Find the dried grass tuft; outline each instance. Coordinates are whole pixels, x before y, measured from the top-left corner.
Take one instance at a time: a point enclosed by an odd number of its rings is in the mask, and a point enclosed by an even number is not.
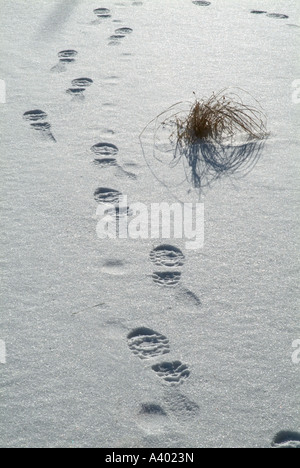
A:
[[[265,141],[268,135],[266,128],[266,120],[265,116],[258,106],[245,105],[237,93],[225,95],[224,91],[202,100],[195,99],[194,103],[189,103],[189,110],[183,110],[183,103],[176,104],[161,114],[156,119],[156,126],[154,139],[156,143],[161,132],[169,131],[169,138],[174,155],[173,165],[183,158],[187,163],[187,169],[186,174],[193,187],[200,190],[214,181],[225,175],[229,176],[238,173],[246,174],[253,168],[259,157]]]

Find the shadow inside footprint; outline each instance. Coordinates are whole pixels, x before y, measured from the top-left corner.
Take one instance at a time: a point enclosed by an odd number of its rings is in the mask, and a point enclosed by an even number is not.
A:
[[[137,356],[141,359],[149,359],[153,358],[157,356],[166,354],[170,352],[169,344],[169,340],[163,335],[151,329],[145,327],[141,327],[136,329],[129,333],[127,337],[128,345],[133,354]]]
[[[187,366],[181,363],[181,361],[174,361],[172,362],[163,362],[152,366],[152,370],[154,370],[160,378],[161,378],[168,384],[172,386],[180,384],[190,376],[190,372]]]
[[[71,100],[76,100],[81,101],[79,100],[84,100],[85,98],[84,94],[85,88],[70,88],[66,90],[66,93],[70,95],[73,99]]]
[[[133,31],[133,29],[128,27],[123,27],[119,28],[115,30],[115,34],[119,35],[123,35],[124,38],[124,35],[128,35],[132,33]]]
[[[291,431],[280,431],[274,438],[272,442],[272,447],[277,448],[300,448],[300,433],[295,432]]]
[[[168,287],[173,287],[177,286],[181,279],[181,272],[175,271],[177,272],[154,272],[152,275],[153,282],[161,286]]]
[[[93,10],[94,14],[99,18],[107,18],[111,17],[110,10],[106,8],[98,8]]]
[[[146,404],[142,404],[141,407],[139,414],[144,415],[151,415],[166,416],[166,412],[164,410],[160,405],[152,403],[144,403]]]
[[[108,156],[112,156],[116,155],[119,151],[119,149],[113,144],[112,144],[104,142],[103,143],[99,143],[92,146],[91,149],[92,152],[98,155]]]
[[[112,189],[108,188],[104,188],[100,187],[100,188],[96,189],[94,193],[94,199],[99,203],[117,204],[121,201],[122,197],[122,193],[117,190]]]
[[[261,14],[267,14],[267,11],[257,10],[251,10],[251,13],[254,14],[260,15]]]
[[[113,167],[119,166],[118,165],[117,160],[114,158],[103,158],[101,159],[94,159],[94,164],[102,168]]]
[[[281,19],[288,19],[289,17],[288,15],[282,14],[272,13],[270,13],[266,15],[267,17]]]
[[[43,120],[48,117],[47,116],[46,112],[45,112],[41,110],[38,109],[34,110],[28,111],[23,114],[23,118],[26,120],[34,122],[36,121]]]
[[[185,257],[181,250],[171,245],[165,244],[157,247],[150,252],[150,259],[155,265],[162,266],[170,268],[182,266],[184,265]]]
[[[72,80],[72,86],[75,88],[85,88],[90,86],[93,84],[93,80],[89,78],[85,78],[84,76],[84,78],[80,78]]]
[[[61,73],[67,70],[66,65],[75,62],[75,58],[78,54],[78,52],[70,49],[71,50],[65,50],[58,53],[59,63],[53,67],[51,68],[51,72]]]
[[[211,2],[207,1],[198,0],[194,0],[192,3],[198,6],[207,6],[211,5]]]

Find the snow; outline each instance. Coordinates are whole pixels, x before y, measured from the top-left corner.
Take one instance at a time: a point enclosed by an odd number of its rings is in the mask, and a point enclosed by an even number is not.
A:
[[[6,104],[0,104],[1,122],[1,324],[0,339],[6,348],[6,362],[1,362],[0,443],[1,447],[270,447],[273,437],[281,431],[299,432],[299,366],[292,361],[293,343],[299,336],[299,314],[297,305],[298,261],[297,213],[299,206],[298,154],[299,150],[299,106],[292,101],[293,83],[299,76],[297,45],[299,37],[299,2],[284,0],[212,0],[209,6],[197,6],[189,0],[98,1],[82,0],[39,0],[39,8],[34,0],[1,0],[1,56],[0,77],[6,84]],[[126,194],[130,203],[174,203],[176,194],[188,202],[194,199],[185,189],[172,189],[172,170],[158,167],[171,183],[168,190],[151,173],[143,156],[138,136],[149,122],[174,103],[193,100],[193,91],[201,98],[228,87],[244,88],[259,101],[267,116],[270,135],[257,166],[245,179],[223,180],[205,192],[205,243],[202,250],[186,251],[185,240],[98,239],[96,232],[98,207],[93,195],[98,187],[108,187]],[[185,252],[181,281],[177,288],[164,288],[153,282],[152,273],[160,270],[150,262],[149,253],[161,243],[170,243]],[[127,335],[143,326],[168,339],[170,353],[141,360],[128,346]],[[90,147],[104,141],[118,147],[117,166],[102,168],[92,163],[95,155]],[[151,368],[164,361],[181,363],[190,373],[174,387]],[[33,129],[22,114],[37,108],[47,113],[51,128],[44,132]],[[65,93],[79,77],[94,80],[81,96]],[[117,44],[109,45],[111,35],[120,27],[133,29]],[[59,62],[58,53],[67,50],[78,51],[72,63]],[[290,18],[277,18],[251,13],[251,9],[283,14]],[[108,8],[112,17],[98,20],[93,9]],[[148,152],[150,142],[148,134],[145,145]]]

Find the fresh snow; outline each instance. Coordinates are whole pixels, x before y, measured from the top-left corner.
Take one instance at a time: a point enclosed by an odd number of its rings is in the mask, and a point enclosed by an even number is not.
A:
[[[6,84],[6,103],[0,102],[1,170],[1,349],[5,349],[5,359],[1,359],[0,442],[1,448],[138,447],[225,447],[268,448],[279,431],[299,432],[299,360],[292,359],[294,341],[300,338],[297,298],[299,237],[297,218],[299,207],[299,105],[294,84],[299,77],[299,2],[295,0],[212,0],[208,6],[197,5],[190,0],[100,0],[1,0],[1,55],[0,78]],[[195,199],[185,185],[175,188],[179,178],[177,168],[161,167],[151,156],[151,134],[145,133],[144,154],[138,136],[152,119],[175,103],[206,97],[227,87],[244,89],[257,99],[267,115],[270,135],[257,165],[246,178],[222,180],[205,192],[205,246],[200,250],[186,250],[185,240],[127,239],[98,239],[96,231],[98,205],[93,194],[100,187],[113,189],[127,195],[129,203],[175,203],[176,197],[189,202]],[[184,252],[184,261],[176,265],[178,287],[164,288],[159,265],[166,253],[155,257],[153,250],[161,244],[170,244]],[[40,109],[48,115],[45,120],[26,120],[23,113]],[[108,144],[105,156],[90,149],[103,142]],[[93,163],[94,158],[111,158],[110,163]],[[139,351],[145,342],[149,338],[148,353]],[[107,8],[99,13],[106,17],[98,18],[93,10]],[[84,78],[85,92],[76,80]],[[158,179],[170,182],[166,188]],[[274,17],[274,12],[288,17]]]

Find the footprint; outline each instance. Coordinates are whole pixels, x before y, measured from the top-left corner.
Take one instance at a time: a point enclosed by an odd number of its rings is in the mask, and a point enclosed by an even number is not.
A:
[[[121,40],[125,38],[125,35],[123,34],[113,34],[108,38],[109,40],[108,45],[111,46],[117,46],[121,45]]]
[[[177,272],[154,272],[152,276],[153,282],[161,286],[168,287],[173,287],[177,286],[181,279],[181,272],[175,271]]]
[[[97,17],[99,20],[104,19],[112,18],[111,17],[111,13],[109,9],[107,8],[98,8],[93,10],[94,13]]]
[[[267,14],[267,11],[255,10],[251,10],[251,13],[254,14]]]
[[[290,17],[284,14],[270,13],[266,15],[267,17],[281,19],[286,19]]]
[[[96,16],[104,14],[110,14],[110,10],[107,8],[96,8],[98,9],[94,9],[94,11],[93,11]]]
[[[50,123],[46,122],[35,122],[37,123],[32,123],[30,124],[33,129],[38,131],[42,133],[40,134],[47,139],[49,139],[55,142],[56,142],[56,140],[53,135],[51,131],[51,127]]]
[[[119,41],[124,38],[127,37],[123,34],[113,34],[115,35],[111,35],[109,38],[109,40],[114,41]]]
[[[56,140],[53,135],[51,131],[51,127],[50,123],[42,121],[44,120],[48,117],[46,113],[44,111],[37,109],[34,110],[28,111],[23,114],[23,118],[28,121],[31,122],[30,125],[31,128],[40,132],[40,134],[43,138],[56,142]]]
[[[99,188],[95,190],[94,194],[94,198],[98,203],[119,204],[123,197],[123,195],[117,190],[112,189],[108,188]]]
[[[121,45],[121,41],[116,39],[115,40],[111,40],[108,42],[108,46],[119,46]]]
[[[65,92],[68,94],[72,96],[74,101],[75,100],[82,100],[85,98],[84,93],[87,87],[91,86],[93,84],[93,80],[89,78],[80,78],[72,80],[72,88],[70,88]]]
[[[66,93],[73,97],[72,101],[73,100],[84,100],[85,96],[84,95],[85,88],[70,88],[66,90]]]
[[[196,0],[192,2],[194,4],[198,6],[207,6],[211,5],[211,2],[198,0]]]
[[[102,142],[97,144],[96,144],[91,147],[91,151],[97,155],[108,156],[112,156],[116,155],[119,151],[118,147],[115,145],[110,143]]]
[[[280,431],[274,438],[272,442],[272,447],[275,448],[300,448],[300,433],[289,431]]]
[[[69,63],[75,61],[75,58],[78,54],[77,50],[69,49],[68,50],[64,50],[59,52],[58,55],[59,59],[64,62]]]
[[[94,159],[94,164],[102,168],[113,167],[119,166],[118,165],[117,160],[114,158],[103,158],[101,159]]]
[[[188,307],[196,307],[197,309],[201,307],[202,306],[202,302],[198,296],[190,290],[184,286],[180,285],[179,286],[178,290],[177,288],[176,299],[176,303],[178,304],[182,303],[182,304],[187,306]]]
[[[129,347],[133,353],[141,359],[149,359],[154,358],[158,356],[166,354],[170,352],[169,344],[169,340],[163,335],[150,329],[145,327],[135,329],[128,334],[127,338]]]
[[[184,265],[185,258],[181,250],[173,246],[165,244],[158,247],[151,251],[150,255],[150,259],[155,265],[162,266],[170,268],[182,266]]]
[[[120,220],[133,215],[133,212],[129,206],[125,207],[114,206],[116,207],[112,208],[111,208],[105,211],[104,215],[110,215],[110,216],[115,218],[116,221],[120,221]]]
[[[126,170],[122,167],[119,165],[117,165],[116,177],[123,178],[127,178],[131,180],[135,180],[137,179],[137,175],[134,173]]]
[[[23,114],[23,118],[26,120],[31,121],[37,121],[46,119],[48,117],[46,112],[37,109],[35,110],[28,111]]]
[[[160,405],[153,403],[145,403],[141,405],[141,410],[140,408],[139,414],[144,415],[150,415],[167,416],[166,412],[165,411]]]
[[[168,392],[166,392],[164,400],[164,404],[167,410],[177,418],[183,420],[187,418],[196,417],[198,414],[200,409],[197,403],[196,403],[191,400],[186,396],[181,393],[176,389],[172,388],[172,390],[168,389]]]
[[[116,260],[112,259],[105,262],[102,268],[102,271],[107,274],[113,276],[122,276],[126,274],[127,272],[126,264],[122,261],[120,260]]]
[[[85,88],[90,86],[93,84],[93,80],[89,78],[80,78],[72,80],[72,86],[75,88],[81,88],[85,89]]]
[[[51,69],[52,72],[60,73],[65,71],[67,70],[66,65],[67,64],[75,62],[75,58],[78,54],[79,53],[75,50],[70,50],[72,49],[68,50],[60,51],[58,54],[59,59],[59,63],[53,67]]]
[[[175,361],[171,362],[163,362],[152,366],[152,370],[169,385],[173,386],[182,384],[190,375],[190,372],[187,366],[181,363],[181,361]]]
[[[166,413],[163,407],[158,404],[154,403],[143,403],[141,406],[137,416],[137,424],[141,426],[141,428],[149,434],[153,434],[156,432],[160,433],[164,428],[169,421]]]
[[[120,178],[124,178],[125,177],[132,180],[136,180],[137,178],[136,174],[133,173],[126,170],[121,166],[120,166],[115,158],[109,157],[107,158],[95,158],[93,162],[93,163],[99,167],[104,169],[113,167],[116,168],[115,176]]]
[[[123,27],[119,28],[115,30],[115,34],[120,35],[118,34],[123,35],[128,35],[132,33],[133,31],[133,29],[128,27]]]

